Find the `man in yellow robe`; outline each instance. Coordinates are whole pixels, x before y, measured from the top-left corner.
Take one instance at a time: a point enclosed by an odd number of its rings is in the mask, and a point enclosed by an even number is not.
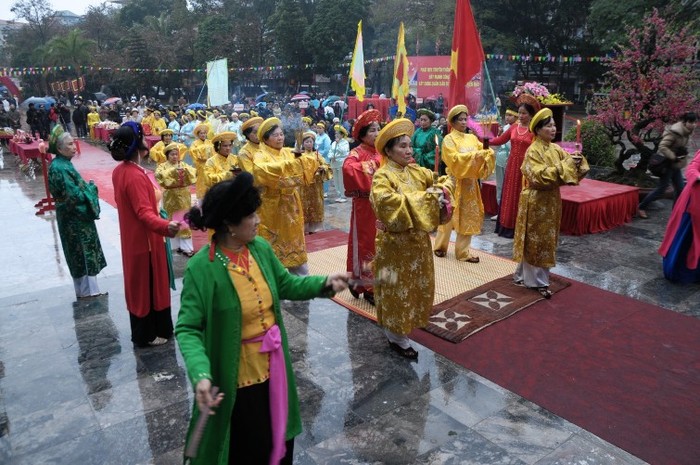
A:
[[[195,166],[197,176],[196,187],[196,192],[197,198],[202,200],[207,190],[207,181],[205,171],[205,165],[207,161],[214,153],[214,148],[212,143],[207,137],[209,129],[208,125],[201,123],[194,130],[195,139],[189,148],[190,154]]]
[[[89,129],[90,137],[95,140],[94,128],[101,120],[99,114],[95,106],[90,106],[89,109],[90,111],[87,116],[87,125]]]
[[[556,128],[550,108],[543,108],[530,121],[530,131],[536,136],[527,151],[521,169],[524,178],[523,185],[519,200],[513,247],[513,260],[519,263],[514,276],[514,283],[537,290],[544,298],[550,298],[552,294],[549,288],[549,268],[554,267],[562,212],[560,186],[565,185],[577,185],[590,169],[587,161],[578,153],[576,159],[552,142],[556,134]]]
[[[454,211],[451,221],[439,227],[434,246],[434,254],[439,257],[445,257],[447,250],[452,230],[456,231],[457,237],[455,248],[455,253],[457,260],[473,263],[479,263],[479,257],[470,253],[471,236],[480,234],[484,216],[484,211],[479,184],[479,179],[485,179],[493,173],[495,166],[495,158],[493,149],[484,149],[482,144],[475,135],[467,133],[468,125],[468,111],[465,105],[457,105],[448,113],[448,119],[453,129],[443,140],[442,151],[442,159],[447,167],[447,173],[455,178],[455,192],[453,201]]]
[[[166,130],[167,126],[165,119],[163,119],[160,111],[155,111],[153,114],[153,119],[151,123],[151,135],[160,135],[161,131]]]
[[[263,121],[263,118],[259,117],[252,117],[254,118],[249,118],[241,125],[241,133],[246,141],[239,151],[238,155],[240,168],[244,171],[251,173],[253,172],[253,162],[260,149],[260,145],[257,133],[258,128]]]
[[[180,160],[183,160],[187,151],[187,146],[180,143],[174,143],[173,141],[174,132],[168,128],[160,132],[161,140],[152,147],[149,152],[149,156],[158,166],[167,160],[166,153],[166,147],[173,143],[176,144],[179,154]]]
[[[313,183],[320,163],[313,157],[300,157],[301,153],[296,154],[289,148],[284,147],[284,135],[280,119],[272,117],[265,120],[257,129],[257,137],[261,141],[259,150],[252,165],[255,184],[261,188],[262,204],[258,212],[260,218],[259,235],[269,241],[276,255],[287,269],[294,274],[308,275],[307,256],[304,235],[304,222],[301,198],[299,190],[300,186]]]
[[[207,190],[217,183],[234,177],[236,173],[240,170],[237,157],[232,152],[233,141],[237,138],[237,134],[233,132],[224,132],[215,136],[212,142],[216,154],[209,158],[205,163],[204,172],[207,179]]]
[[[189,188],[196,180],[196,170],[188,164],[181,161],[179,150],[180,143],[172,143],[164,148],[164,153],[168,154],[165,162],[159,164],[155,171],[154,176],[163,189],[163,207],[172,221],[174,213],[188,211],[191,206],[191,196]],[[189,257],[194,255],[191,229],[184,223],[175,237],[170,239],[170,244],[174,251]]]

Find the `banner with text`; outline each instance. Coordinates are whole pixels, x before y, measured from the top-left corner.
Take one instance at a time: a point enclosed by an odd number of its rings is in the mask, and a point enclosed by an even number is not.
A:
[[[450,56],[409,56],[409,75],[410,93],[424,100],[434,100],[442,93],[446,105],[453,106],[449,96]],[[481,96],[481,73],[478,73],[466,87],[467,102],[455,102],[466,104],[472,114],[478,112]]]

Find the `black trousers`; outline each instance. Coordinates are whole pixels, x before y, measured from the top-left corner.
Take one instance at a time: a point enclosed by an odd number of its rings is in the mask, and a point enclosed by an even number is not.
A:
[[[153,341],[157,337],[161,337],[169,340],[173,334],[173,325],[171,313],[171,307],[156,311],[153,308],[153,277],[152,268],[149,264],[149,275],[151,294],[150,312],[144,317],[138,317],[130,312],[131,339],[134,344],[140,347],[147,347],[149,342]]]
[[[231,418],[229,460],[229,465],[269,465],[269,459],[272,449],[272,433],[269,403],[269,381],[238,389],[236,394],[236,398]],[[286,455],[279,463],[283,465],[292,465],[293,459],[294,438],[286,441]]]

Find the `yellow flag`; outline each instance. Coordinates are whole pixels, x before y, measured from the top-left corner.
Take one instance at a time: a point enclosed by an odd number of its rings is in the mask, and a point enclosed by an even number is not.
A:
[[[364,59],[362,37],[362,20],[360,20],[358,24],[358,30],[350,68],[350,73],[349,78],[351,82],[351,88],[355,91],[357,99],[360,101],[364,101],[365,89],[365,78]]]
[[[408,71],[409,66],[405,44],[404,29],[404,25],[401,21],[398,35],[395,59],[393,80],[392,89],[392,96],[396,101],[398,106],[398,110],[404,117],[406,113],[406,98],[409,92]]]

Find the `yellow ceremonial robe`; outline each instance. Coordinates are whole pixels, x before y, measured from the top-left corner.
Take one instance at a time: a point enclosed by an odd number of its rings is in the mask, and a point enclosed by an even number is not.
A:
[[[90,136],[93,140],[95,138],[94,131],[94,126],[99,123],[101,122],[99,114],[96,112],[90,112],[87,116],[87,124],[90,132]]]
[[[260,144],[255,144],[249,141],[240,149],[238,154],[239,160],[239,165],[242,170],[247,172],[252,173],[253,169],[253,162],[255,159],[257,153],[260,149]]]
[[[165,152],[165,145],[163,141],[158,141],[149,151],[149,157],[158,165],[165,162],[167,159]],[[186,145],[179,143],[177,143],[179,154],[179,158],[181,162],[184,158],[188,149]]]
[[[207,190],[217,183],[235,177],[232,169],[238,167],[238,159],[236,155],[230,154],[226,157],[223,156],[217,153],[206,161],[204,171],[207,182]]]
[[[537,136],[527,151],[521,169],[523,176],[523,187],[519,200],[513,247],[513,259],[517,262],[524,261],[535,267],[548,268],[555,266],[555,258],[561,219],[561,208],[560,185],[577,185],[590,169],[585,157],[578,168],[570,155],[556,144],[543,141]]]
[[[156,118],[154,118],[151,123],[151,134],[154,135],[160,135],[160,132],[166,129],[167,128],[167,124],[163,118],[154,119]]]
[[[213,145],[208,139],[203,141],[199,139],[195,139],[189,149],[192,160],[196,169],[197,178],[196,183],[196,195],[198,199],[202,199],[207,191],[207,180],[205,172],[205,165],[208,159],[215,153]]]
[[[433,171],[414,164],[402,167],[389,159],[386,164],[378,169],[373,177],[370,201],[378,222],[376,241],[376,253],[373,263],[374,276],[381,276],[387,272],[398,279],[395,283],[379,281],[374,288],[378,323],[396,334],[406,335],[415,328],[427,325],[434,298],[435,278],[431,243],[429,234],[438,227],[440,219],[440,207],[437,193],[425,192],[434,182]],[[453,186],[452,180],[445,176],[440,179],[439,187],[446,186],[450,192]]]
[[[304,223],[322,223],[324,219],[324,208],[323,183],[333,178],[330,166],[320,154],[316,151],[306,152],[301,156],[315,158],[322,170],[318,170],[311,185],[301,187],[301,194],[304,218]]]
[[[141,121],[142,126],[148,126],[149,130],[151,131],[150,134],[153,134],[153,130],[152,128],[153,122],[155,118],[151,115],[152,116],[144,116]]]
[[[476,136],[453,130],[444,139],[442,149],[442,159],[446,164],[449,174],[455,178],[455,193],[453,201],[454,210],[451,223],[458,234],[467,235],[475,235],[480,233],[484,215],[484,209],[480,193],[479,180],[487,178],[494,172],[495,164],[494,149],[483,149],[483,145]]]
[[[261,189],[262,205],[258,212],[260,219],[259,235],[269,241],[276,255],[286,268],[291,268],[306,264],[307,258],[304,235],[304,219],[299,187],[312,183],[319,165],[314,157],[302,157],[296,158],[290,148],[274,149],[263,143],[253,163],[253,174],[256,185]]]
[[[194,168],[188,164],[181,162],[174,164],[167,161],[158,165],[154,173],[155,178],[164,190],[163,195],[163,207],[171,220],[175,212],[189,210],[191,206],[191,195],[189,186],[196,182],[196,172]],[[177,236],[183,238],[187,238],[191,237],[191,230],[187,226],[178,232]]]

